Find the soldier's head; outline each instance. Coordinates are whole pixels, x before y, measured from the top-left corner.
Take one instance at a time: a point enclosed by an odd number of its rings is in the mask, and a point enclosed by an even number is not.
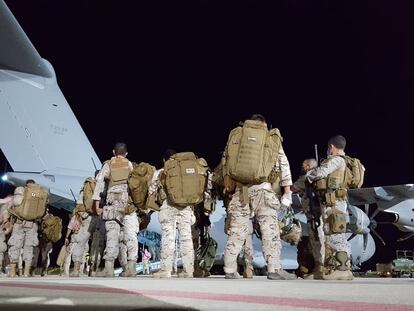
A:
[[[307,172],[317,167],[318,163],[317,163],[316,159],[310,158],[312,159],[307,159],[303,161],[302,166],[302,171],[306,173]]]
[[[164,154],[163,159],[164,163],[165,162],[170,159],[173,155],[177,153],[174,149],[167,149]]]
[[[127,145],[125,143],[121,142],[117,142],[114,147],[113,152],[114,156],[119,156],[126,157],[128,153],[127,150]]]
[[[344,149],[345,151],[346,144],[346,140],[344,136],[340,135],[337,135],[332,137],[328,140],[327,155],[337,155],[343,153]]]
[[[260,114],[254,114],[248,119],[250,120],[259,121],[265,123],[266,123],[266,120],[264,116]]]
[[[27,181],[26,179],[25,185],[27,186],[31,184],[35,184],[35,181],[32,179],[28,179]]]

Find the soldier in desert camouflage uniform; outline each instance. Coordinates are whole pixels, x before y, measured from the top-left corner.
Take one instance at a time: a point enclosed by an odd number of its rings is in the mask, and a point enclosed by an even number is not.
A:
[[[125,143],[117,143],[114,148],[113,152],[114,156],[110,160],[105,162],[101,170],[96,178],[97,183],[94,191],[93,198],[97,212],[102,213],[102,218],[105,222],[106,234],[106,247],[104,252],[105,266],[104,276],[111,277],[114,275],[114,262],[119,253],[119,245],[121,226],[123,222],[124,218],[123,214],[128,204],[128,186],[127,184],[128,178],[133,168],[132,163],[126,158],[127,154],[127,148]],[[106,203],[103,208],[99,208],[100,194],[104,192],[106,182],[108,182],[108,187],[106,199]],[[130,266],[135,265],[135,262],[127,262]]]
[[[249,224],[250,220],[254,215],[259,223],[262,239],[262,249],[268,272],[268,279],[276,280],[287,279],[294,279],[295,276],[284,271],[281,266],[280,255],[281,250],[280,233],[276,210],[280,208],[280,202],[274,191],[270,182],[262,182],[264,183],[253,185],[246,185],[239,183],[236,184],[236,188],[228,207],[230,222],[229,235],[226,247],[224,259],[224,269],[227,279],[232,279],[239,278],[236,259],[241,250],[249,231]],[[292,184],[290,168],[288,160],[281,145],[274,166],[280,174],[280,185],[284,190],[283,199],[291,202],[291,194],[290,187]],[[264,117],[260,115],[253,115],[250,120],[262,122],[266,124]],[[226,158],[227,148],[223,157]]]

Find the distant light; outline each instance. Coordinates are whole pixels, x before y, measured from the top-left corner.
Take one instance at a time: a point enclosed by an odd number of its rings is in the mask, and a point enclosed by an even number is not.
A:
[[[1,179],[3,181],[7,181],[8,179],[8,178],[7,174],[6,174],[2,176]]]

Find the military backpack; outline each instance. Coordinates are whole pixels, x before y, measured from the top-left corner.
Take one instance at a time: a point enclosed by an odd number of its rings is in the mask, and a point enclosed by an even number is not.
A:
[[[230,133],[226,148],[225,168],[224,172],[225,178],[228,176],[235,181],[245,184],[258,184],[267,181],[277,161],[279,151],[282,141],[280,133],[278,129],[268,130],[266,123],[252,120],[246,120],[242,127],[235,128]]]
[[[47,215],[42,221],[41,228],[42,233],[45,238],[49,241],[54,243],[60,240],[62,236],[62,219],[59,217],[51,215]]]
[[[28,221],[36,220],[42,218],[45,214],[48,201],[49,193],[47,189],[41,187],[37,184],[30,184],[24,187],[24,191],[22,203],[20,205],[13,208],[9,209],[9,211],[20,219]]]
[[[152,179],[156,170],[154,166],[144,162],[142,162],[137,165],[135,165],[129,178],[128,183],[129,193],[132,199],[134,205],[138,208],[144,208],[146,203],[148,194],[148,190],[151,184]]]
[[[206,161],[202,158],[197,158],[193,152],[182,152],[174,155],[168,160],[165,163],[162,175],[162,183],[166,193],[168,202],[174,206],[183,207],[195,205],[201,203],[204,199],[204,191],[206,190],[207,182],[207,176],[208,166]]]

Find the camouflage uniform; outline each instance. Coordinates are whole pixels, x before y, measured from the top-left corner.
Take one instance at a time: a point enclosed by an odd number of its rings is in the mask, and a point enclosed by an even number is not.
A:
[[[312,230],[309,225],[309,240],[310,248],[314,261],[318,262],[323,264],[325,256],[325,247],[324,243],[325,237],[323,230],[323,226],[319,226],[316,231]],[[302,198],[302,206],[308,222],[309,224],[311,220],[311,217],[309,205],[309,201],[305,193],[305,185],[306,175],[301,175],[298,179],[294,184],[293,187],[303,193]],[[322,223],[322,216],[320,222]],[[304,247],[308,246],[302,245]]]
[[[39,255],[41,256],[41,262],[42,274],[46,273],[48,268],[50,264],[50,254],[52,253],[53,249],[53,243],[42,238],[41,238],[38,246],[34,248],[34,257],[32,263],[32,268],[36,268],[38,267]]]
[[[12,233],[10,238],[8,242],[9,248],[8,253],[10,260],[11,264],[17,264],[19,259],[21,249],[23,249],[23,260],[30,265],[33,259],[33,253],[34,247],[39,244],[38,235],[38,224],[34,221],[28,221],[16,219],[14,224]],[[13,205],[18,206],[22,203],[25,189],[24,187],[17,187],[14,192]]]
[[[160,267],[162,271],[172,271],[175,249],[175,239],[176,227],[178,230],[180,247],[184,270],[190,274],[194,272],[194,251],[191,231],[191,227],[195,222],[195,218],[192,207],[178,208],[168,205],[165,200],[159,213],[159,219],[162,235],[161,258]]]
[[[92,216],[96,218],[96,225],[95,230],[92,236],[91,250],[90,253],[91,265],[94,271],[95,270],[100,266],[100,265],[103,255],[105,247],[106,235],[105,224],[101,217],[99,216]]]
[[[5,223],[9,221],[10,218],[8,214],[7,210],[12,204],[13,196],[12,198],[11,196],[1,200],[0,205],[0,275],[2,273],[5,254],[7,250],[6,235],[5,230],[4,232],[5,227]]]
[[[350,256],[350,245],[347,240],[345,233],[333,234],[329,234],[329,227],[326,220],[332,208],[327,206],[322,206],[322,215],[321,230],[323,229],[325,236],[325,247],[330,248],[333,252],[344,251]],[[343,157],[338,155],[339,156],[329,156],[326,161],[321,164],[321,166],[308,172],[306,176],[311,181],[315,181],[321,179],[326,178],[333,172],[337,170],[346,166],[345,161]],[[334,208],[342,212],[343,213],[347,214],[347,203],[346,199],[337,199]]]
[[[125,183],[111,186],[108,189],[106,199],[106,205],[104,206],[103,217],[105,221],[106,237],[106,247],[104,253],[104,260],[113,261],[119,256],[119,246],[121,225],[123,221],[123,215],[121,212],[127,207],[128,201],[128,188],[126,180]],[[99,173],[96,178],[96,185],[92,199],[95,201],[100,201],[100,194],[104,192],[105,185],[105,181],[110,179],[110,167],[108,162],[106,162]],[[131,162],[128,162],[129,170],[132,171],[133,167]]]
[[[280,235],[276,210],[280,207],[280,203],[270,183],[266,181],[262,184],[247,186],[247,192],[248,202],[244,202],[243,193],[244,185],[237,183],[235,191],[229,205],[230,226],[229,230],[229,234],[224,257],[224,270],[226,274],[233,274],[237,272],[237,264],[236,260],[248,235],[250,218],[255,217],[259,223],[262,239],[262,249],[268,272],[273,273],[282,269],[280,259],[281,246]],[[276,167],[279,171],[281,176],[280,186],[284,187],[292,185],[291,175],[289,163],[282,146],[279,151]]]
[[[68,229],[72,230],[71,240],[71,250],[72,258],[73,262],[78,262],[80,263],[84,261],[84,256],[85,250],[88,246],[88,242],[92,231],[93,233],[96,219],[84,211],[73,216],[72,217],[70,222],[68,226]],[[80,227],[76,228],[75,222],[80,221]]]
[[[137,261],[138,257],[138,242],[137,235],[139,232],[139,221],[136,212],[124,216],[123,225],[121,229],[120,240],[120,248],[119,261],[122,266],[126,266],[128,261]]]

